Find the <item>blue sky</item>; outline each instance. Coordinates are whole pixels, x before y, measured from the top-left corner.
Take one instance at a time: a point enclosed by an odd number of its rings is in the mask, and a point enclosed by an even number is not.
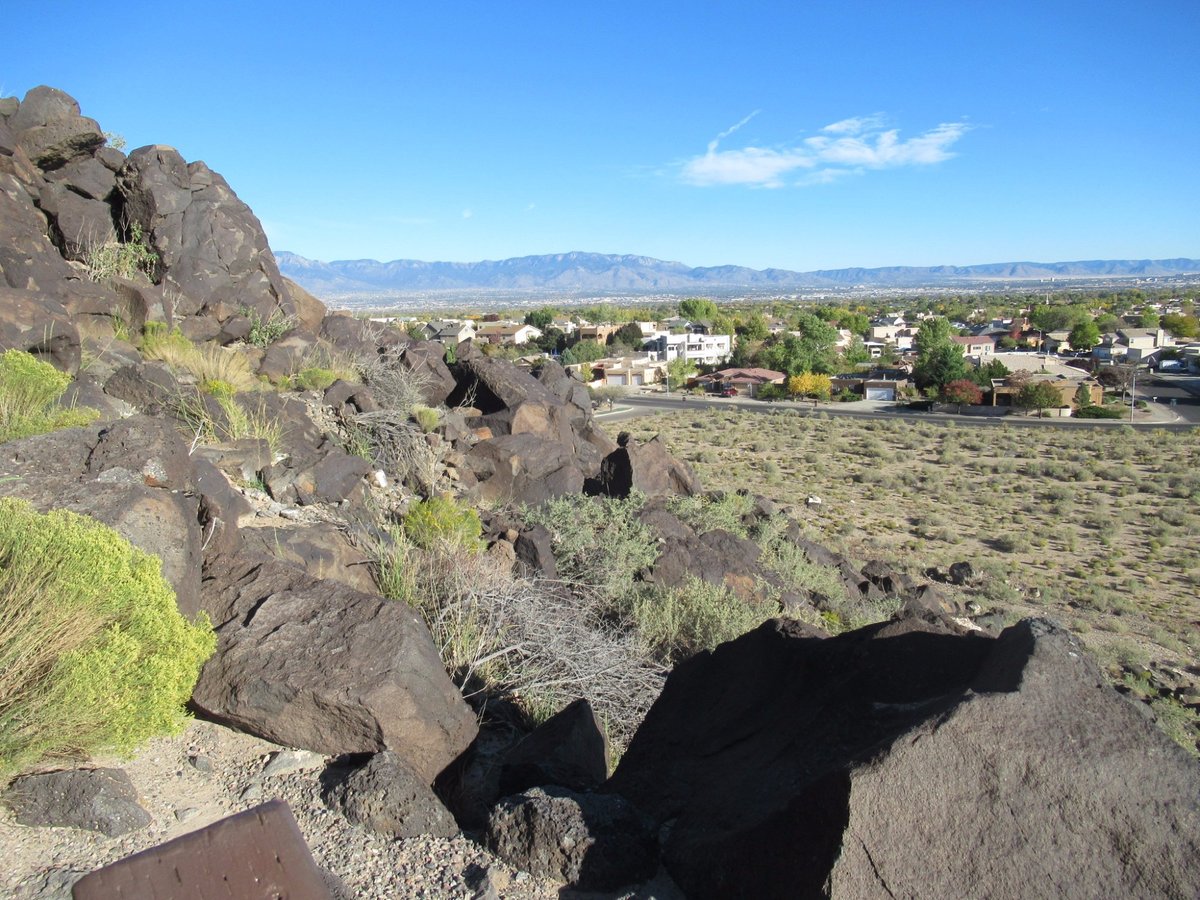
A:
[[[262,220],[273,247],[324,260],[360,258],[470,261],[576,250],[638,254],[696,265],[732,264],[795,269],[1117,258],[1200,257],[1200,106],[1194,49],[1200,42],[1200,3],[1190,0],[1152,2],[867,3],[723,2],[448,2],[420,4],[210,2],[187,10],[133,2],[117,7],[73,0],[48,7],[25,4],[6,11],[0,92],[18,96],[42,82],[68,91],[89,115],[136,146],[163,142],[219,171]]]

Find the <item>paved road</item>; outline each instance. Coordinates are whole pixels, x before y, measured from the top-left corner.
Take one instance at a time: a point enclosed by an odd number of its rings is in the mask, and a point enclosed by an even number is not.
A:
[[[1171,409],[1185,421],[1200,424],[1200,378],[1184,375],[1157,374],[1146,379],[1139,378],[1138,387],[1138,396],[1144,399],[1157,398],[1158,402],[1168,406],[1173,398],[1175,404]]]
[[[816,405],[815,413],[884,420],[905,419],[953,423],[965,426],[994,427],[1002,424],[1019,427],[1109,427],[1126,423],[1109,420],[1039,418],[1020,415],[990,417],[920,412],[882,402],[860,401],[853,403],[829,403]],[[802,416],[815,414],[812,403],[768,402],[752,400],[698,397],[690,397],[685,401],[678,395],[643,394],[624,397],[612,412],[601,411],[598,416],[601,421],[614,422],[656,412],[696,409],[735,409],[746,412],[769,413],[785,408],[796,408]],[[1187,431],[1200,423],[1200,404],[1197,397],[1189,395],[1187,404],[1181,398],[1174,410],[1162,403],[1148,416],[1140,411],[1134,425],[1164,428],[1173,431]],[[1187,410],[1193,417],[1176,421],[1176,415]],[[1143,397],[1142,386],[1139,382],[1138,394]]]

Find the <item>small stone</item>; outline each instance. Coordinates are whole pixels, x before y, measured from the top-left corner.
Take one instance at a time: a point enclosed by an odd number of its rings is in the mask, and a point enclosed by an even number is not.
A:
[[[251,801],[260,799],[262,795],[262,788],[261,784],[257,782],[253,782],[244,789],[240,795],[240,800]]]
[[[177,820],[182,823],[188,821],[198,815],[199,811],[196,807],[187,807],[185,808],[176,809],[174,814]]]
[[[210,773],[214,770],[211,760],[208,756],[201,754],[188,756],[188,761],[191,766],[199,772]]]
[[[325,760],[321,754],[306,750],[284,750],[273,754],[270,760],[263,769],[262,775],[266,777],[283,775],[324,766]]]

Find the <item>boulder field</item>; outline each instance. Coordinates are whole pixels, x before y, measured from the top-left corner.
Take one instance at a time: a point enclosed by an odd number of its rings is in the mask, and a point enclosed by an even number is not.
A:
[[[91,515],[160,559],[183,615],[208,614],[219,640],[191,698],[197,717],[307,752],[327,804],[358,826],[397,838],[469,832],[511,865],[580,889],[610,891],[655,879],[693,897],[1200,897],[1200,766],[1109,685],[1076,639],[1051,621],[1026,620],[992,634],[969,625],[951,597],[881,563],[845,559],[806,539],[794,521],[784,535],[815,564],[832,568],[851,598],[898,597],[902,609],[889,621],[830,637],[785,615],[822,606],[820,595],[785,594],[758,629],[677,665],[611,776],[603,725],[584,699],[483,756],[476,713],[446,674],[429,631],[414,610],[380,595],[369,551],[382,540],[380,513],[443,490],[484,509],[484,537],[515,572],[554,579],[558,566],[547,529],[521,523],[518,509],[561,496],[647,497],[639,514],[659,549],[639,580],[671,588],[695,577],[763,605],[781,588],[754,542],[720,529],[698,534],[669,509],[668,498],[702,493],[694,473],[658,442],[608,437],[595,421],[586,388],[553,361],[525,370],[465,343],[453,349],[327,309],[280,274],[260,223],[220,175],[161,144],[121,153],[63,91],[39,86],[22,100],[0,99],[0,350],[26,350],[75,377],[68,399],[99,412],[93,424],[0,444],[0,494]],[[17,778],[4,800],[32,825],[59,824],[107,832],[144,827],[136,802],[119,774],[82,765],[64,775]],[[191,345],[234,355],[258,389],[223,402],[136,345],[143,333],[179,334]],[[347,436],[355,422],[389,423],[398,372],[441,417],[415,444],[389,444],[385,464],[349,452]],[[376,376],[290,390],[303,367],[348,358]],[[236,419],[269,419],[270,437],[234,435]],[[100,795],[119,815],[70,808]],[[753,518],[785,513],[759,498]],[[130,264],[104,269],[104,251]],[[466,771],[479,777],[462,803]]]

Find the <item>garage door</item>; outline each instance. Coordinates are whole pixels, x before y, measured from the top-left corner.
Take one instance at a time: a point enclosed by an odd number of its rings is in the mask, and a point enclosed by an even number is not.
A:
[[[626,375],[621,374],[619,375],[610,375],[606,376],[606,384],[614,386],[627,386]]]
[[[895,399],[895,392],[894,388],[870,387],[865,389],[865,399],[870,400],[878,400],[891,401]]]

